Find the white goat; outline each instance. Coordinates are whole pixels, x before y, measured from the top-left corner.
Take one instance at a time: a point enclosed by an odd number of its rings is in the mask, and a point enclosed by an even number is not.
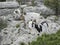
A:
[[[21,15],[21,13],[20,9],[15,9],[14,13],[14,17],[15,19],[19,19]]]

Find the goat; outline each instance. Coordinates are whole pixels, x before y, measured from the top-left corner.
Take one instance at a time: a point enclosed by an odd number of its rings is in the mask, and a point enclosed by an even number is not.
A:
[[[19,14],[20,15],[21,14],[20,9],[15,9],[14,14]]]
[[[35,25],[34,23],[35,27],[39,33],[42,32],[43,29],[41,28],[45,25],[43,24],[47,25],[48,28],[48,23],[45,21],[40,24],[42,25],[37,26],[39,25],[35,23]],[[32,26],[33,28],[33,24],[32,22]]]
[[[45,21],[40,24],[42,25],[44,24],[45,22],[48,27],[48,25],[49,24]]]
[[[35,27],[39,33],[42,31],[42,27],[41,24],[39,28],[37,24],[35,24]]]

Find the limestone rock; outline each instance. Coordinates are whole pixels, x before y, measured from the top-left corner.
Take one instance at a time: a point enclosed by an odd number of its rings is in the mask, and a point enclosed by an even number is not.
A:
[[[0,2],[0,16],[3,15],[5,15],[12,14],[14,10],[15,9],[19,8],[19,4],[16,2]]]

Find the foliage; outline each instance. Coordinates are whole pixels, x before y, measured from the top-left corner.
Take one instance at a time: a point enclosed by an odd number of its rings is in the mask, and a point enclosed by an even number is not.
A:
[[[18,24],[16,24],[16,28],[19,28],[21,26]]]
[[[7,22],[4,20],[0,19],[0,31],[4,28],[8,27],[7,26]]]
[[[28,1],[26,0],[26,2],[23,1],[25,0],[17,0],[19,4],[23,4],[22,5],[26,3]],[[35,3],[35,0],[33,0],[31,1],[32,5],[32,6],[36,6],[37,3]]]
[[[38,37],[36,41],[32,41],[29,45],[60,45],[60,29],[56,34],[52,34],[50,35],[44,34],[40,37]]]
[[[33,0],[32,1],[31,0],[32,6],[36,6],[37,3],[35,3],[35,0]]]
[[[56,16],[54,21],[57,21],[59,18],[59,16]]]
[[[17,0],[19,4],[23,1],[21,0]]]
[[[49,7],[55,10],[57,16],[58,13],[58,10],[60,6],[60,1],[58,0],[44,0],[44,4],[48,7]]]
[[[27,45],[23,42],[21,42],[20,45]]]
[[[59,5],[59,4],[58,0],[44,0],[44,4],[47,6],[48,6],[52,8],[57,8],[55,7]]]
[[[22,1],[25,1],[23,0],[17,0],[19,4],[23,4],[22,5],[26,3]]]

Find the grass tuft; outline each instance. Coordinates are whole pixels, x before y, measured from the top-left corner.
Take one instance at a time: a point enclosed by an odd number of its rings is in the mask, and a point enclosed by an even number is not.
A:
[[[51,35],[44,34],[40,37],[38,37],[36,41],[32,41],[29,45],[60,45],[60,30],[55,34],[49,34]]]

